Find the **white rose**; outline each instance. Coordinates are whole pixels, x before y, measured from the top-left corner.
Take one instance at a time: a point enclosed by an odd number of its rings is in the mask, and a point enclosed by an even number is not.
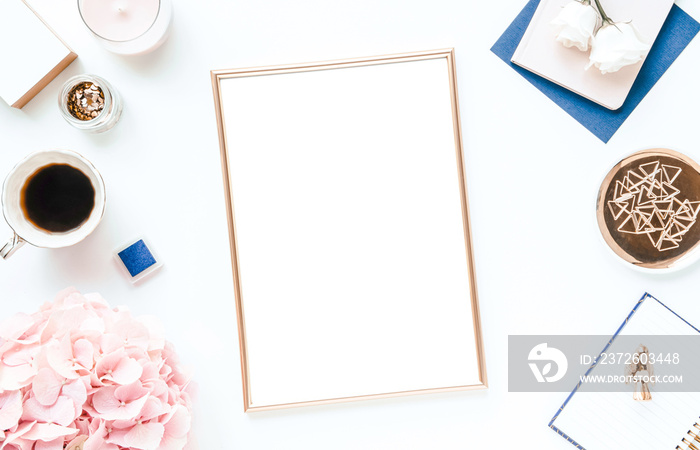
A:
[[[582,51],[587,51],[597,23],[598,17],[596,10],[590,4],[590,2],[583,3],[578,1],[573,1],[565,6],[556,18],[550,22],[554,29],[556,34],[556,41],[561,42],[566,48],[575,47]]]
[[[621,68],[625,66],[637,63],[643,58],[650,49],[650,45],[645,42],[634,25],[622,22],[613,24],[607,23],[597,32],[592,41],[589,62],[587,69],[594,65],[604,74],[609,73],[616,72]]]

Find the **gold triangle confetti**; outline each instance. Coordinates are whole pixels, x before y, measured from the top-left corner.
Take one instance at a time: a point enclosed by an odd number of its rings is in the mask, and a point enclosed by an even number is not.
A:
[[[661,252],[678,248],[683,237],[695,224],[700,210],[700,201],[681,200],[677,197],[682,193],[673,183],[683,171],[680,167],[662,164],[658,160],[642,164],[627,173],[623,180],[616,182],[612,200],[608,201],[608,207],[618,225],[617,230],[622,233],[635,234],[646,234],[654,247]]]

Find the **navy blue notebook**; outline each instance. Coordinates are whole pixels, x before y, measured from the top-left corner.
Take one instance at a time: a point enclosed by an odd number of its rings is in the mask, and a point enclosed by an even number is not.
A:
[[[633,401],[631,386],[628,392],[582,392],[584,384],[591,382],[580,380],[547,425],[579,450],[617,449],[653,450],[672,449],[691,450],[697,447],[685,446],[683,439],[688,437],[686,430],[693,429],[693,423],[698,423],[700,393],[687,391],[677,392],[653,388],[651,402]],[[659,300],[646,292],[639,300],[583,376],[593,376],[597,368],[606,364],[604,354],[615,355],[621,349],[612,347],[621,337],[623,330],[633,328],[633,334],[636,339],[642,329],[647,337],[666,334],[677,339],[681,336],[696,336],[700,331]],[[675,364],[676,369],[661,370],[656,373],[688,373],[687,364],[681,372]],[[683,347],[683,357],[687,355],[686,351],[693,351],[693,346]],[[657,371],[664,363],[659,360]],[[581,395],[588,396],[584,400]],[[561,419],[568,414],[573,415]]]
[[[675,60],[700,30],[700,24],[679,7],[674,5],[645,61],[633,86],[623,106],[617,110],[612,111],[512,63],[511,59],[525,32],[539,4],[539,0],[530,0],[525,7],[493,46],[490,50],[494,53],[575,119],[604,142],[608,141]]]

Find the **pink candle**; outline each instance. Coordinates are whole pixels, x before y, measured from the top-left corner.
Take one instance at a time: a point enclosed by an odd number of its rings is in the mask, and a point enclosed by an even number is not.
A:
[[[169,27],[171,12],[171,5],[169,0],[78,0],[79,9],[84,22],[93,33],[103,44],[107,49],[117,53],[128,54],[144,53],[154,49],[164,41]]]

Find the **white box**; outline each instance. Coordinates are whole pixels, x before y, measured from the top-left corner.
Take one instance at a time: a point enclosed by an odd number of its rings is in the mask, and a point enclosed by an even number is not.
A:
[[[0,0],[0,98],[14,108],[22,108],[74,60],[78,57],[36,13],[31,7],[22,0]]]

